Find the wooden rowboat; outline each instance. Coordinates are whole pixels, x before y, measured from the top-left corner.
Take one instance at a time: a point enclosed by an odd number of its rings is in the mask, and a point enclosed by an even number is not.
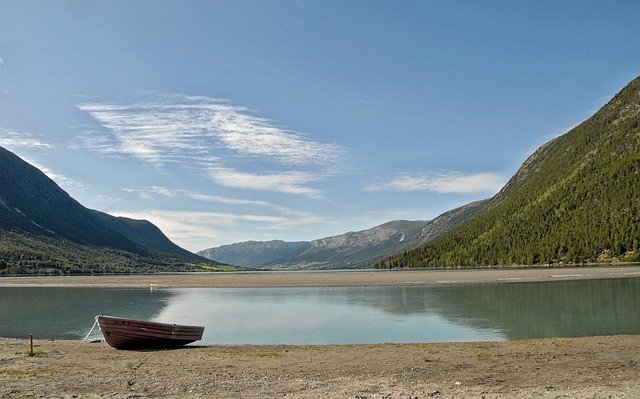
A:
[[[101,331],[107,343],[111,346],[117,349],[151,349],[176,348],[201,339],[205,327],[197,326],[190,326],[155,322],[108,316],[101,315],[95,317]]]

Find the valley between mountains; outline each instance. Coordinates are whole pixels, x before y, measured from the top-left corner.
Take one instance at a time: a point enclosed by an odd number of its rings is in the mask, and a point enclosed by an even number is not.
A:
[[[432,268],[491,267],[522,265],[575,265],[593,263],[639,262],[640,258],[640,88],[640,78],[636,78],[590,118],[568,132],[544,144],[529,157],[501,191],[492,198],[467,204],[427,221],[391,221],[366,230],[301,242],[267,241],[250,241],[206,249],[194,254],[173,243],[158,227],[147,221],[116,217],[85,207],[72,198],[44,173],[4,148],[0,148],[0,274],[78,274],[237,270],[241,268],[278,269]]]

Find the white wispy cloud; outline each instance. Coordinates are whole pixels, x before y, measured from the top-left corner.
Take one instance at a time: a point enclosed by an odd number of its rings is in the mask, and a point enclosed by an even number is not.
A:
[[[366,191],[429,191],[444,194],[466,194],[486,192],[494,193],[499,191],[503,187],[506,182],[505,177],[501,174],[489,172],[475,173],[450,172],[405,172],[386,182],[367,185],[363,189]]]
[[[240,224],[252,226],[256,229],[265,229],[273,231],[281,230],[285,231],[301,226],[314,224],[323,221],[321,217],[309,213],[295,212],[289,215],[274,215],[202,212],[177,211],[165,210],[149,210],[138,212],[123,212],[115,211],[110,213],[116,215],[136,219],[149,220],[161,229],[172,241],[192,251],[196,251],[214,246],[213,244],[221,239],[228,239],[229,233]]]
[[[307,185],[312,182],[321,180],[325,177],[319,174],[315,174],[301,171],[288,171],[277,173],[269,173],[259,174],[242,172],[231,168],[219,167],[211,167],[208,172],[211,179],[221,186],[254,190],[265,191],[272,191],[290,194],[302,195],[314,198],[321,197],[321,191]]]
[[[381,103],[380,102],[364,100],[360,99],[361,100],[355,100],[350,103],[350,105],[357,106],[364,106],[377,105],[381,105]]]
[[[111,157],[120,157],[122,153],[114,142],[113,137],[105,135],[103,132],[92,130],[87,130],[77,136],[73,142],[68,145],[68,148],[76,150],[81,149],[89,149]]]
[[[153,100],[123,105],[99,102],[78,103],[78,108],[88,113],[107,130],[102,132],[88,131],[78,137],[79,145],[112,156],[131,156],[158,166],[174,163],[200,171],[208,178],[221,185],[235,188],[277,192],[314,197],[320,197],[320,190],[311,187],[311,183],[335,175],[335,164],[344,153],[341,147],[333,143],[310,139],[305,134],[287,129],[268,119],[256,116],[246,108],[233,105],[230,101],[202,96],[172,95],[155,95]],[[251,163],[276,163],[278,172],[258,174],[227,167],[227,162],[241,163],[244,159]],[[210,201],[221,202],[221,198],[211,197]],[[194,199],[204,200],[203,196]]]
[[[45,149],[52,149],[51,145],[37,138],[33,135],[29,133],[22,133],[3,128],[0,128],[0,146],[8,148],[16,148],[20,147],[25,148],[32,148],[44,150]]]
[[[198,159],[210,157],[214,149],[221,148],[247,156],[261,157],[287,165],[303,165],[332,163],[342,154],[341,148],[334,144],[310,139],[302,133],[293,131],[277,125],[271,120],[253,115],[244,107],[232,105],[229,101],[201,96],[165,95],[153,101],[122,105],[106,103],[83,103],[76,106],[88,113],[112,133],[112,146],[106,149],[101,139],[97,150],[125,153],[148,162],[159,163],[174,161],[185,158]]]
[[[244,199],[213,195],[201,193],[189,190],[179,189],[175,189],[159,186],[149,186],[141,188],[125,188],[124,191],[137,194],[142,198],[147,200],[151,200],[157,195],[170,198],[182,197],[180,198],[188,198],[203,202],[235,206],[257,206],[274,209],[284,212],[290,212],[290,209],[282,206],[265,201]]]
[[[150,186],[142,188],[124,188],[123,191],[136,194],[141,198],[146,200],[150,200],[157,196],[170,197],[176,197],[180,194],[180,190],[177,190],[159,186]]]

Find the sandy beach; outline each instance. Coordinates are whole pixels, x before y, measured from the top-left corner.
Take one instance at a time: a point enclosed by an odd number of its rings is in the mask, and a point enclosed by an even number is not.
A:
[[[285,346],[195,346],[174,350],[146,351],[118,351],[103,343],[35,339],[35,356],[28,356],[28,340],[0,339],[0,398],[46,397],[83,398],[154,398],[158,397],[269,398],[558,398],[640,398],[640,335],[607,336],[476,343]],[[218,273],[214,274],[70,277],[0,277],[0,286],[69,286],[136,287],[231,287],[340,286],[367,286],[502,283],[583,279],[640,277],[640,266],[606,266],[583,268],[566,268],[332,273],[318,272],[282,273]]]
[[[640,391],[640,335],[482,343],[315,346],[210,346],[161,351],[118,351],[103,343],[82,343],[66,341],[36,341],[36,356],[28,357],[28,340],[0,340],[0,398],[42,397],[81,398],[155,398],[159,397],[264,398],[521,398],[638,398]]]
[[[640,265],[626,265],[622,266],[606,266],[561,268],[555,267],[445,270],[396,270],[331,272],[333,271],[273,272],[241,272],[227,273],[223,272],[180,274],[119,275],[31,277],[0,277],[0,286],[58,286],[135,287],[144,288],[152,285],[158,288],[218,287],[241,288],[270,287],[314,287],[355,286],[417,286],[424,285],[502,283],[615,278],[625,278],[640,277]]]

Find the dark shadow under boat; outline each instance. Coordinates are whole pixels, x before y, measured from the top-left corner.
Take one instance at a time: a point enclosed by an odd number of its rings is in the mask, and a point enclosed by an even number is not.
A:
[[[96,317],[97,323],[107,343],[111,346],[117,349],[164,349],[177,348],[201,339],[205,328],[201,326],[191,326],[140,320],[109,316],[100,315]]]

